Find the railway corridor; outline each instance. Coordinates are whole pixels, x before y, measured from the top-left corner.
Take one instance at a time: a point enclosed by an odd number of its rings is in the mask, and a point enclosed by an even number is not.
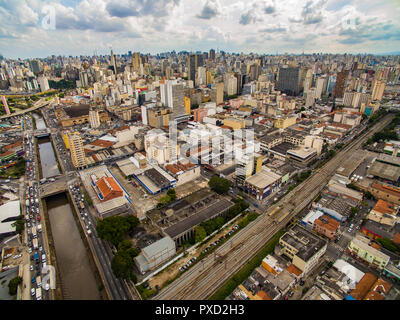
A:
[[[219,248],[211,255],[200,261],[152,299],[165,300],[203,300],[212,295],[229,277],[240,269],[242,265],[258,252],[266,243],[296,215],[308,205],[321,191],[348,155],[358,149],[369,136],[385,127],[392,119],[394,115],[388,115],[368,131],[362,134],[344,148],[332,159],[321,168],[316,170],[309,178],[261,215]]]

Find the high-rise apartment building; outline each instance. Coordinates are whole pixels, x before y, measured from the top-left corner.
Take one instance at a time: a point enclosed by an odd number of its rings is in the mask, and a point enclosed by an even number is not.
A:
[[[316,83],[316,91],[315,96],[317,99],[321,99],[322,95],[322,94],[326,92],[327,78],[325,77],[318,77]]]
[[[74,167],[79,168],[85,167],[87,164],[86,156],[84,151],[82,139],[79,133],[75,131],[75,133],[69,135],[68,140],[69,140],[69,144],[71,155],[72,162],[74,166]]]
[[[298,67],[294,68],[280,68],[279,71],[279,78],[277,83],[277,87],[276,89],[285,93],[289,95],[296,96],[298,95],[300,90],[301,71],[302,70]]]
[[[224,90],[228,96],[237,94],[237,78],[232,74],[225,74],[224,77]]]
[[[372,100],[376,100],[380,101],[382,100],[386,84],[385,82],[377,80],[373,80],[371,87],[372,95]]]

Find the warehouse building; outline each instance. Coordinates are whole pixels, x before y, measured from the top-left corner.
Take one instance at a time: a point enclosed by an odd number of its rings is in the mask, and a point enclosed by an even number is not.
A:
[[[165,262],[175,255],[176,251],[175,242],[169,237],[167,236],[163,238],[146,247],[142,250],[141,254],[134,258],[134,261],[137,267],[142,274],[152,269]]]

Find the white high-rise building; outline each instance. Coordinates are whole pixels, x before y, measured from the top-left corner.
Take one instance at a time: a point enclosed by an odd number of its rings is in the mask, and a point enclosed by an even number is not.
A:
[[[42,92],[46,91],[50,89],[49,86],[47,78],[43,76],[44,77],[38,77],[38,82],[40,87],[40,91]]]

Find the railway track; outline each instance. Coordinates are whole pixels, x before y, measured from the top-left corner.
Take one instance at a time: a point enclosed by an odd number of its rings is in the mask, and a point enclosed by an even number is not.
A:
[[[152,299],[171,300],[178,300],[182,299],[193,300],[200,300],[205,299],[214,293],[226,280],[230,275],[235,273],[254,255],[281,229],[313,200],[321,191],[343,161],[348,157],[349,153],[359,148],[366,138],[387,125],[394,116],[388,114],[383,120],[374,126],[372,130],[363,133],[344,148],[333,158],[300,185],[252,222],[245,228],[239,232],[230,240],[217,249],[215,254],[219,256],[219,260],[210,256],[200,261]],[[266,214],[273,212],[272,216]]]

